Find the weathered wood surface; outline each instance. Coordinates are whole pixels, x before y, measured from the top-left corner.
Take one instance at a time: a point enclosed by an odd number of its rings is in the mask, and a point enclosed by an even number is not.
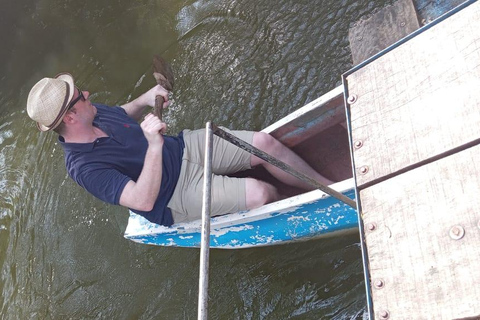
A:
[[[450,17],[448,20],[436,25],[346,77],[349,97],[356,96],[356,101],[350,105],[353,143],[360,147],[354,149],[354,158],[358,188],[381,178],[480,137],[480,56],[480,4],[477,2]]]
[[[480,317],[480,223],[480,146],[476,146],[360,191],[363,221],[366,228],[366,243],[368,250],[370,275],[372,280],[372,294],[375,319],[382,319],[382,312],[387,311],[390,319],[456,319],[468,317]],[[450,235],[456,225],[464,229],[464,237],[455,241]]]
[[[344,79],[349,97],[347,108],[350,114],[351,140],[364,234],[373,307],[374,319],[480,319],[480,269],[478,265],[480,252],[480,126],[480,4],[476,2],[350,74],[345,75]]]
[[[398,0],[393,4],[383,8],[374,14],[366,18],[355,23],[349,30],[349,38],[353,61],[354,65],[358,64],[379,52],[419,28],[418,18],[412,0]]]

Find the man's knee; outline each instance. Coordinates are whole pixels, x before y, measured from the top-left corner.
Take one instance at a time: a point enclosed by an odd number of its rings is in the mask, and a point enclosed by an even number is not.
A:
[[[247,209],[251,209],[256,208],[268,203],[275,201],[279,199],[278,193],[275,187],[265,182],[261,181],[255,179],[247,178],[246,185],[246,201]]]
[[[257,148],[266,151],[272,148],[275,144],[279,143],[276,139],[271,136],[270,134],[262,132],[255,132],[254,136],[253,137],[253,145]]]
[[[256,132],[253,137],[253,146],[257,148],[274,157],[280,157],[281,155],[283,145],[277,140],[268,133],[260,132]],[[265,165],[266,163],[265,161],[255,156],[252,156],[252,166]]]

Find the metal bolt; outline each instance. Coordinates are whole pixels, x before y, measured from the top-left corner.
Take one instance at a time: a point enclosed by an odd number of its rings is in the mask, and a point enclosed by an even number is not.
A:
[[[458,225],[451,227],[449,234],[452,239],[457,240],[461,239],[465,235],[465,231],[463,227],[459,225]]]
[[[389,314],[388,310],[383,310],[379,311],[379,318],[382,319],[387,319],[389,318]]]
[[[362,175],[363,173],[363,175],[367,173],[369,170],[368,166],[361,166],[359,170]]]
[[[378,289],[382,289],[383,288],[385,284],[383,280],[381,279],[377,279],[376,281],[375,279],[374,286],[374,287]]]
[[[401,22],[400,25],[402,27],[404,27],[406,24],[406,22]]]
[[[354,104],[357,100],[357,96],[354,94],[352,95],[350,95],[347,100],[348,103],[350,104]]]
[[[374,231],[376,228],[376,224],[374,223],[368,223],[366,226],[369,231]]]
[[[361,41],[363,38],[363,36],[358,36],[357,39],[357,41]]]
[[[356,149],[360,149],[363,145],[363,141],[361,140],[357,140],[356,142],[355,140],[354,146]]]

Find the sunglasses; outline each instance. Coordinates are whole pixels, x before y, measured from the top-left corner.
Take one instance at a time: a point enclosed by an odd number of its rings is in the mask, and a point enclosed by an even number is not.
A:
[[[86,101],[86,99],[84,95],[83,94],[82,90],[79,89],[81,88],[76,87],[79,93],[79,96],[70,102],[68,106],[67,110],[71,109],[81,98],[82,101]]]

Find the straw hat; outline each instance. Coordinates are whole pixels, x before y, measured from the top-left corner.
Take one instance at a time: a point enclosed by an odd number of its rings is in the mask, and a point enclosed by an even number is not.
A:
[[[48,131],[56,128],[60,123],[68,110],[68,106],[72,99],[74,94],[74,80],[71,74],[66,73],[62,73],[53,78],[44,78],[34,85],[29,94],[27,102],[27,112],[30,118],[37,122],[37,127],[42,131]]]

